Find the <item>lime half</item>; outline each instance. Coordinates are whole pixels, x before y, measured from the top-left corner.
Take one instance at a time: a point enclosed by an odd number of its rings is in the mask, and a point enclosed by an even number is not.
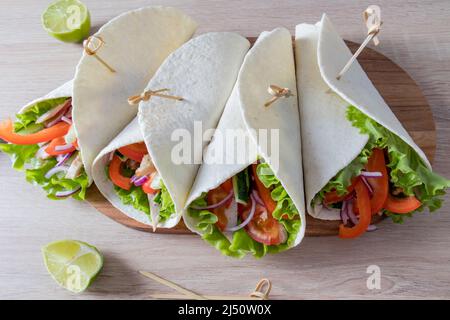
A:
[[[90,15],[86,6],[78,0],[59,0],[50,4],[42,15],[42,24],[45,30],[52,36],[64,42],[80,42],[88,36],[90,31]]]
[[[61,240],[47,244],[42,248],[42,252],[45,264],[48,271],[56,282],[63,287],[73,292],[78,293],[84,291],[93,281],[103,266],[103,258],[101,254],[95,247],[83,242],[75,240]]]

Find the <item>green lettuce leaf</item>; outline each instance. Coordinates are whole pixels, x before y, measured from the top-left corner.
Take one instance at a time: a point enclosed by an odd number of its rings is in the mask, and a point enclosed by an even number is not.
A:
[[[148,198],[147,194],[143,191],[141,187],[137,187],[133,185],[129,190],[125,190],[117,186],[113,186],[115,191],[118,196],[125,205],[131,205],[136,209],[145,213],[150,219],[150,210]]]
[[[273,187],[271,195],[273,199],[277,202],[277,206],[273,213],[273,217],[277,219],[286,229],[288,236],[287,242],[276,246],[269,246],[258,242],[252,239],[243,228],[233,233],[231,241],[216,227],[217,218],[216,215],[208,210],[196,210],[189,207],[188,214],[195,220],[197,229],[202,233],[202,238],[217,249],[224,255],[236,258],[242,258],[247,254],[251,254],[256,258],[260,258],[269,253],[275,253],[284,251],[293,246],[301,225],[301,221],[298,217],[298,211],[285,190],[268,165],[264,163],[260,163],[257,168],[257,175],[266,187]],[[204,207],[207,205],[206,198],[206,193],[193,202],[190,206]],[[285,214],[289,218],[285,219]]]
[[[22,130],[35,123],[36,120],[42,115],[53,108],[65,102],[69,97],[64,97],[62,98],[50,99],[39,102],[29,107],[24,113],[16,115],[16,120],[14,124],[14,129],[16,133]]]
[[[5,153],[8,154],[12,162],[13,168],[20,171],[24,169],[25,164],[29,163],[34,157],[36,153],[39,149],[39,145],[22,145],[8,144],[0,143],[0,150]]]
[[[350,165],[343,169],[321,190],[317,196],[322,200],[326,192],[336,189],[340,195],[345,194],[347,188],[351,183],[351,179],[359,174],[364,167],[374,148],[388,148],[389,163],[387,165],[390,169],[390,181],[396,187],[402,188],[405,194],[410,195],[415,195],[424,205],[418,210],[420,211],[427,207],[431,212],[436,210],[442,206],[442,199],[438,197],[445,194],[445,189],[450,187],[450,181],[432,172],[426,165],[416,152],[406,143],[396,135],[367,116],[354,106],[350,106],[347,110],[347,117],[354,127],[358,128],[362,134],[367,134],[369,138],[368,142],[358,157],[355,158]],[[387,214],[393,218],[394,222],[401,222],[404,216],[411,216],[411,214],[407,215],[397,215],[389,213]]]
[[[12,162],[14,170],[25,171],[26,180],[34,185],[40,186],[47,193],[47,197],[51,199],[58,200],[65,199],[63,198],[56,197],[56,192],[75,189],[79,187],[82,188],[78,192],[71,196],[78,200],[84,200],[89,183],[87,175],[83,169],[79,176],[73,180],[64,178],[64,173],[60,173],[53,176],[49,179],[45,179],[45,174],[56,165],[57,160],[54,158],[43,160],[35,158],[35,155],[39,148],[39,145],[26,145],[4,144],[0,144],[0,150],[8,154]]]
[[[47,193],[47,197],[54,200],[60,200],[66,198],[60,198],[55,195],[58,192],[69,190],[73,190],[80,187],[79,191],[72,195],[72,197],[78,200],[85,200],[87,189],[89,185],[89,180],[87,175],[83,169],[79,176],[74,179],[66,179],[64,173],[55,174],[49,180],[45,176],[46,173],[55,166],[57,162],[55,158],[44,160],[33,158],[28,164],[32,167],[25,170],[25,176],[27,181],[42,188]]]
[[[154,200],[160,207],[160,212],[159,214],[160,222],[163,222],[170,218],[175,212],[175,208],[174,203],[167,189],[162,180],[161,181],[161,188],[159,193],[155,196]]]
[[[280,220],[282,215],[288,215],[289,219],[293,219],[297,214],[298,216],[298,211],[294,204],[292,200],[289,196],[279,180],[274,174],[270,166],[266,163],[259,163],[256,171],[259,178],[266,188],[270,188],[273,187],[271,194],[272,199],[278,203],[275,209],[272,214],[275,219]]]
[[[83,169],[79,176],[73,180],[64,178],[64,173],[57,174],[48,179],[45,178],[45,174],[56,165],[57,161],[55,158],[45,159],[39,159],[35,158],[36,153],[39,149],[38,144],[31,145],[0,144],[0,150],[9,155],[15,170],[25,171],[26,180],[31,183],[39,186],[46,191],[48,198],[57,200],[64,199],[56,197],[57,192],[81,188],[72,197],[79,200],[84,200],[89,183],[87,175]],[[51,109],[65,102],[70,97],[50,99],[35,104],[27,109],[24,113],[15,115],[17,119],[14,124],[14,131],[24,134],[38,131],[43,128],[43,125],[34,123],[39,117]]]

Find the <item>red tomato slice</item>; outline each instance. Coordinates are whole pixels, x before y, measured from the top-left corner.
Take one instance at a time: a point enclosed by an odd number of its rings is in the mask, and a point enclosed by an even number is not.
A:
[[[355,238],[366,232],[367,229],[370,224],[372,215],[371,210],[369,194],[367,188],[361,179],[357,179],[355,186],[356,196],[356,200],[359,210],[359,223],[355,226],[351,228],[346,227],[342,224],[340,225],[339,230],[339,238]]]
[[[133,144],[123,147],[119,148],[118,151],[125,156],[135,161],[140,162],[141,162],[143,157],[148,153],[145,143],[141,142],[143,143],[137,143]]]
[[[132,182],[131,184],[131,179],[122,175],[121,170],[122,163],[120,159],[117,155],[114,155],[109,167],[109,175],[113,184],[114,184],[122,189],[127,190],[131,188]]]
[[[154,177],[156,173],[156,171],[150,175],[150,176],[147,182],[145,182],[142,186],[142,190],[147,194],[155,194],[160,190],[156,190],[151,187],[151,184]]]
[[[370,200],[372,214],[378,213],[383,207],[388,195],[388,175],[386,167],[384,152],[382,149],[374,149],[372,154],[368,161],[366,166],[366,170],[370,172],[381,172],[382,176],[375,178],[366,178],[373,190],[373,194]]]
[[[415,196],[410,196],[405,198],[401,198],[395,197],[389,194],[384,205],[384,208],[389,211],[394,213],[401,214],[406,214],[411,212],[419,208],[422,204]]]
[[[260,197],[268,211],[269,215],[271,216],[276,207],[277,203],[272,199],[271,194],[271,190],[267,189],[258,177],[257,172],[257,164],[252,164],[252,171],[254,178],[256,189]]]
[[[230,191],[226,191],[228,187],[227,181],[218,187],[214,189],[209,191],[207,195],[207,204],[212,205],[217,203],[221,201],[228,195]],[[229,207],[232,201],[232,198],[230,198],[225,205],[211,210],[218,217],[218,221],[216,222],[216,226],[222,231],[224,231],[228,224],[228,220],[225,214],[225,209]]]
[[[75,146],[72,143],[72,147],[68,149],[61,151],[56,151],[56,149],[54,149],[58,146],[62,146],[67,144],[64,137],[60,137],[52,140],[50,144],[45,148],[45,152],[50,155],[55,156],[65,154],[72,152],[76,150]]]
[[[256,241],[268,245],[278,245],[285,242],[287,239],[287,235],[286,231],[282,225],[275,219],[271,215],[264,206],[262,206],[256,203],[255,213],[252,219],[245,227],[245,229],[251,238]],[[245,206],[239,204],[240,210],[240,214],[243,222],[248,216],[250,212],[252,204],[252,200],[249,200],[249,203]]]

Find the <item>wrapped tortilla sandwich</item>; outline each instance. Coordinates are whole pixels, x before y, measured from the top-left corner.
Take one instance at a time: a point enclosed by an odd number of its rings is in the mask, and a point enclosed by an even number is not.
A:
[[[200,165],[191,159],[201,159],[204,143],[202,139],[205,130],[216,127],[237,77],[241,65],[249,46],[248,40],[234,33],[221,32],[204,34],[192,39],[169,56],[148,84],[144,92],[157,91],[166,88],[165,93],[182,98],[182,100],[153,96],[140,102],[138,115],[96,158],[93,168],[93,178],[100,191],[114,206],[133,219],[154,227],[169,228],[175,226],[180,220],[185,201]],[[188,133],[188,146],[184,151],[193,155],[186,161],[179,161],[176,146],[183,142],[177,142],[177,132]],[[194,121],[201,123],[203,130],[196,137]],[[191,143],[199,143],[199,148],[190,149]],[[190,141],[192,137],[200,141]]]
[[[317,25],[301,24],[297,26],[295,49],[300,112],[302,121],[301,129],[305,178],[306,200],[308,211],[314,217],[327,220],[341,220],[339,235],[343,238],[354,238],[375,227],[371,225],[372,215],[385,213],[397,221],[427,207],[432,212],[441,206],[441,196],[450,184],[448,180],[432,172],[431,166],[423,151],[419,148],[397,119],[356,60],[339,81],[336,76],[352,55],[345,43],[335,30],[326,14]]]
[[[45,96],[28,104],[19,111],[14,122],[10,120],[0,123],[0,138],[9,143],[0,145],[0,149],[11,156],[14,169],[25,170],[26,180],[42,187],[50,199],[59,199],[71,196],[77,199],[84,199],[87,187],[91,184],[90,168],[96,154],[136,115],[137,111],[126,104],[126,97],[132,92],[142,90],[146,85],[164,59],[173,51],[190,38],[196,28],[196,24],[187,16],[175,9],[159,7],[149,7],[125,13],[108,22],[96,33],[95,37],[101,38],[105,43],[98,53],[104,61],[115,68],[116,72],[112,73],[95,59],[85,53],[79,63],[74,81],[68,82]]]
[[[305,221],[299,119],[296,91],[295,69],[291,35],[287,29],[279,28],[269,32],[263,32],[245,58],[236,84],[211,142],[206,149],[203,162],[189,196],[184,214],[184,220],[187,226],[224,255],[241,258],[249,253],[258,258],[270,253],[280,252],[297,245],[305,235]],[[290,88],[290,94],[275,101],[267,108],[265,104],[271,97],[267,92],[269,85],[275,85],[281,88]],[[234,137],[242,142],[234,144]],[[231,143],[235,146],[231,149],[227,146]]]

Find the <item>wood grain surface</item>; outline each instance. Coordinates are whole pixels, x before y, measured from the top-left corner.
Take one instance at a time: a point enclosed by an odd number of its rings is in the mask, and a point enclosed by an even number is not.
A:
[[[11,170],[8,157],[0,155],[0,299],[147,299],[149,294],[172,292],[137,274],[137,270],[151,271],[202,294],[248,294],[260,278],[269,277],[273,284],[271,298],[332,299],[391,299],[450,298],[450,197],[438,213],[420,213],[400,226],[385,219],[376,232],[368,233],[356,241],[344,241],[334,237],[306,237],[299,247],[284,253],[258,260],[249,257],[239,260],[224,257],[197,237],[189,235],[150,234],[126,228],[98,213],[90,204],[73,200],[55,202],[45,198],[41,191],[25,182],[23,174]],[[379,0],[384,22],[377,50],[407,71],[420,87],[430,106],[435,120],[437,145],[433,166],[436,172],[450,178],[450,35],[448,28],[450,1],[411,0],[405,1]],[[295,25],[302,22],[315,23],[327,11],[343,38],[356,42],[363,41],[366,30],[360,14],[372,1],[330,0],[288,0],[280,1],[250,0],[245,1],[179,0],[154,1],[144,0],[113,1],[109,0],[83,0],[89,7],[95,29],[122,12],[148,5],[157,4],[176,6],[198,20],[200,33],[208,31],[233,31],[249,37],[282,25],[293,32]],[[81,46],[61,43],[48,36],[40,26],[40,15],[49,0],[1,0],[0,5],[0,120],[13,115],[21,105],[49,91],[72,77],[81,52]],[[39,248],[48,242],[65,238],[84,240],[97,246],[105,255],[104,269],[89,291],[79,295],[72,294],[57,286],[46,272]],[[381,289],[367,289],[367,267],[375,264],[381,269]],[[409,107],[418,100],[412,93],[410,100],[403,108],[404,117],[412,116]],[[379,68],[375,60],[372,68]]]
[[[409,133],[431,161],[433,160],[436,147],[436,137],[435,126],[431,110],[420,88],[406,72],[387,57],[372,49],[368,48],[360,54],[358,60],[369,77]],[[154,233],[153,228],[128,217],[106,200],[95,186],[89,190],[87,200],[100,212],[117,222],[134,229]],[[338,234],[340,221],[320,220],[307,215],[306,236],[329,236]],[[172,228],[159,228],[154,232],[169,234],[187,234],[192,233],[181,220],[178,225]],[[350,50],[354,52],[359,48],[359,44],[347,41]],[[372,224],[376,224],[383,219],[377,215],[372,218]],[[248,37],[252,44],[256,41],[256,37]]]

